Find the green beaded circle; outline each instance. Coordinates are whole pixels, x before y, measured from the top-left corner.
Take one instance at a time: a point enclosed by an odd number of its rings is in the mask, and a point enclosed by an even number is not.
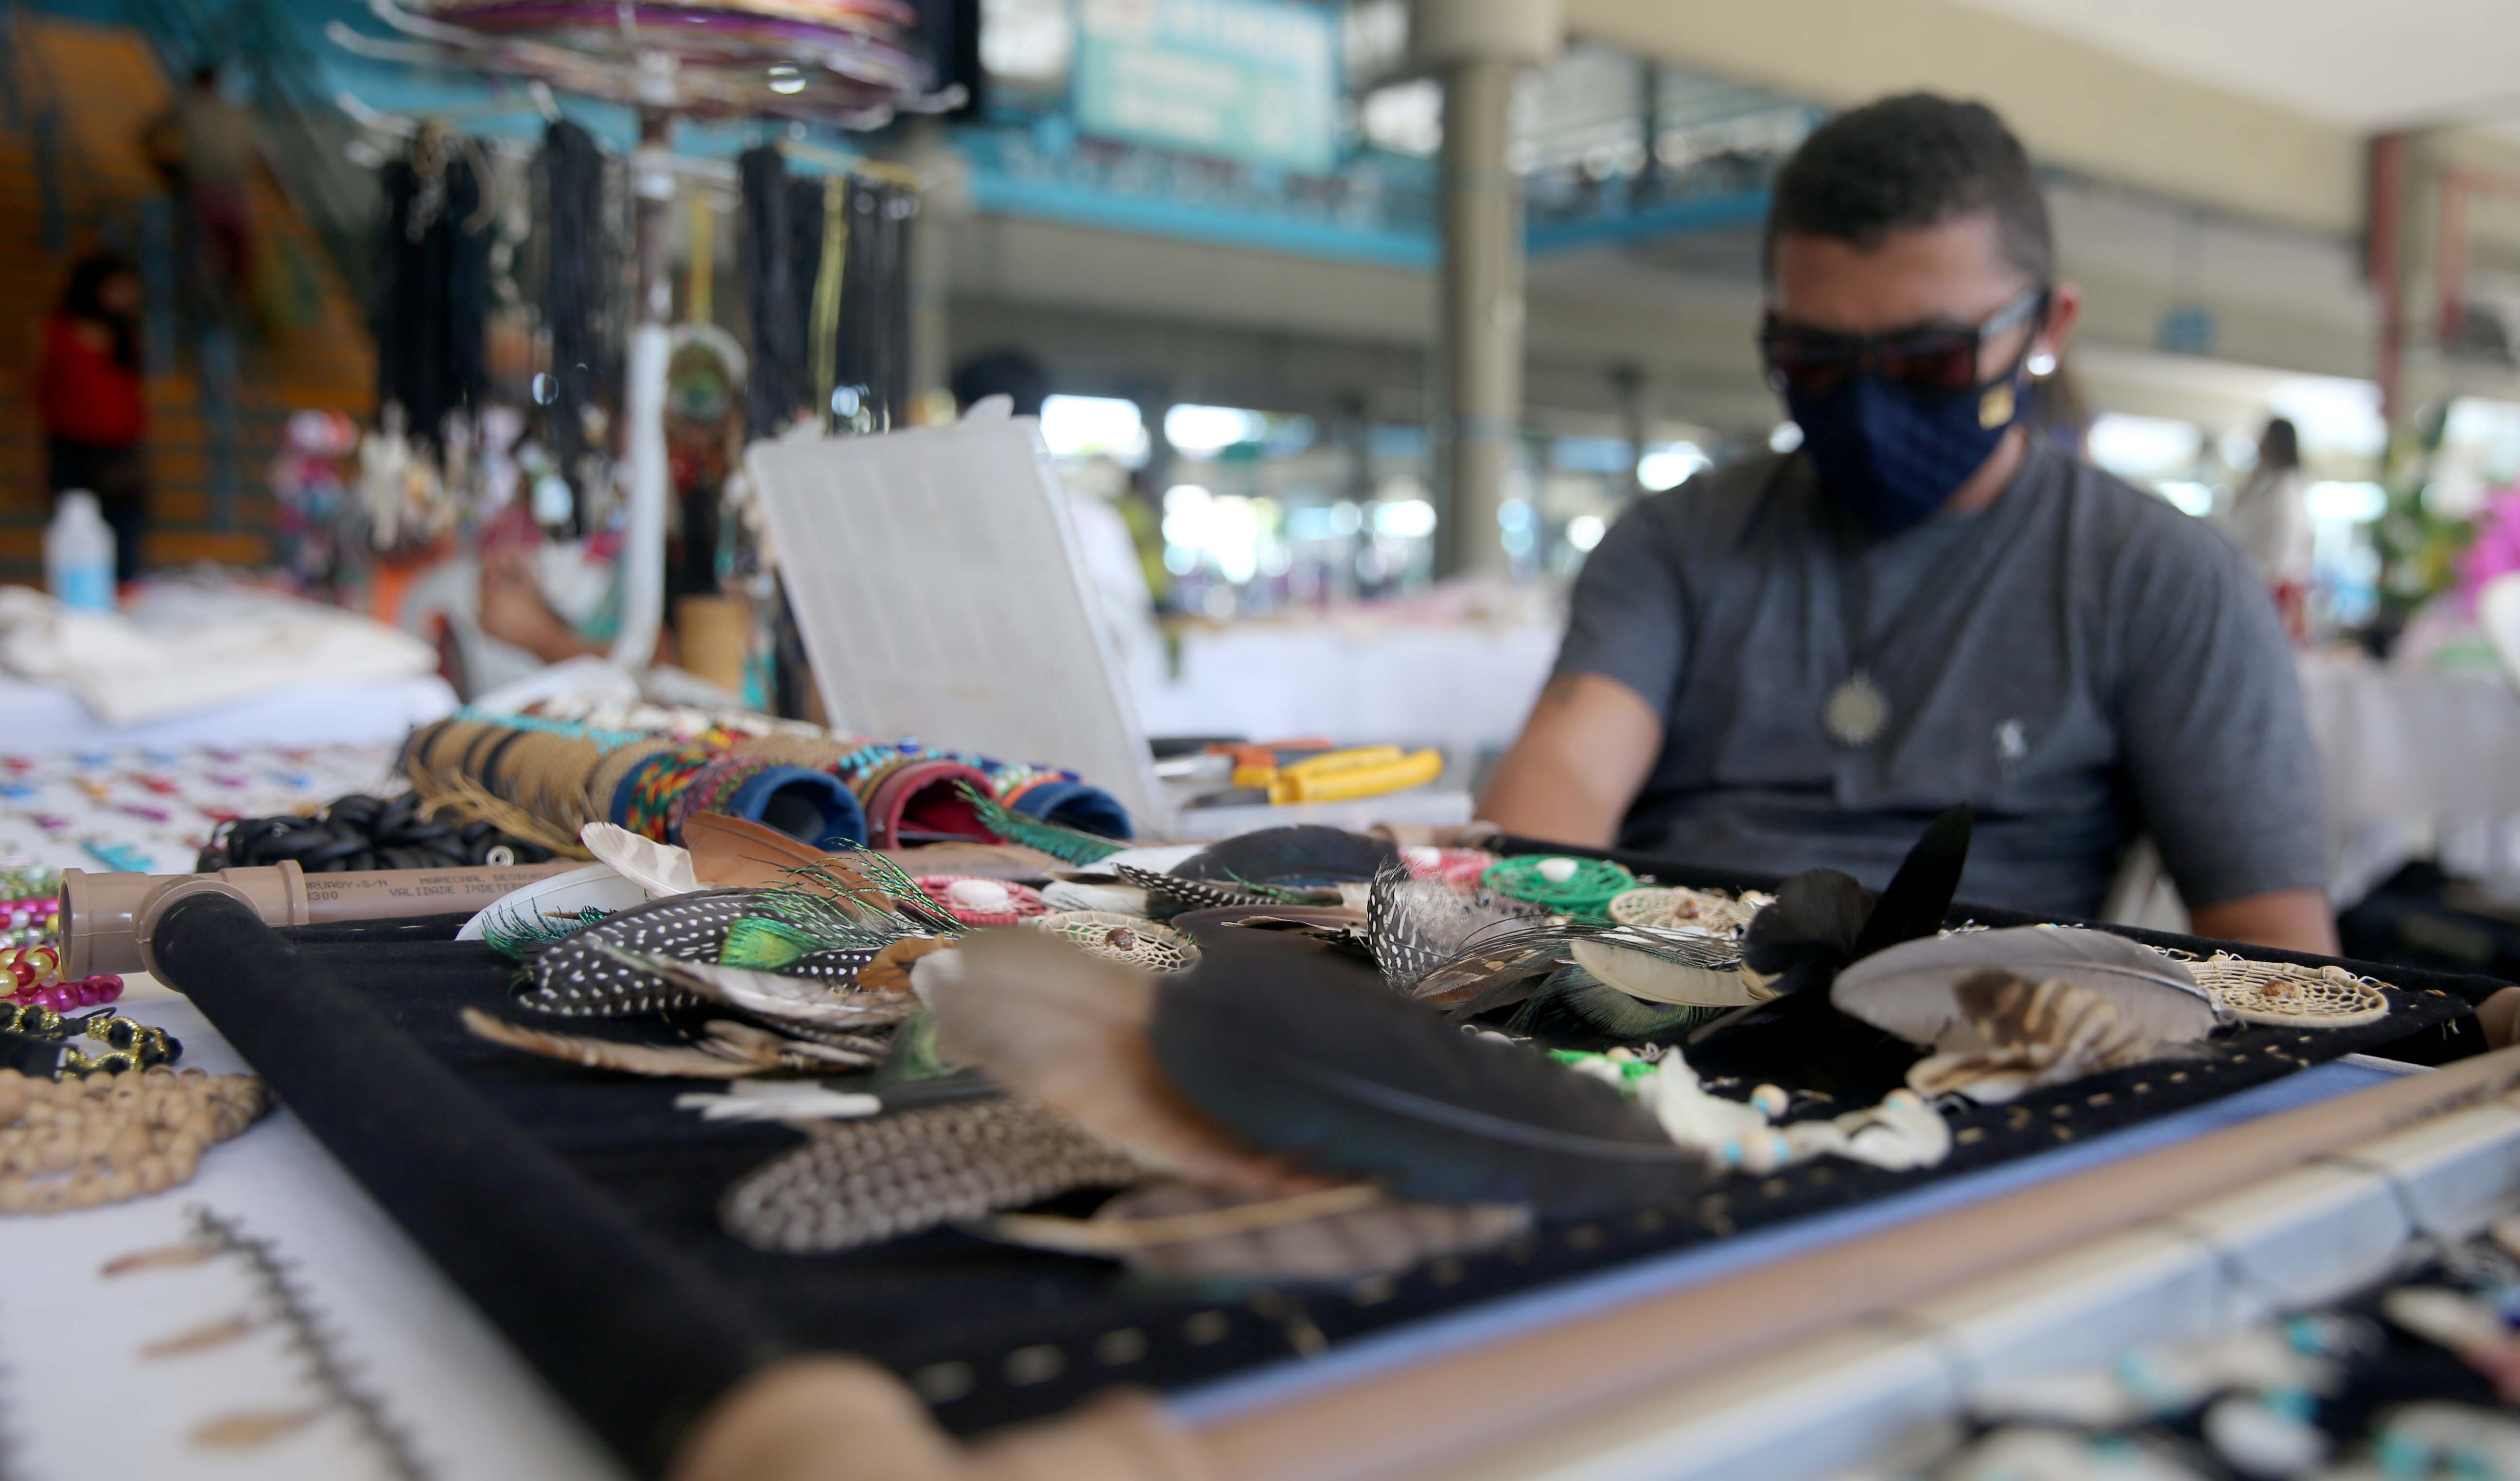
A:
[[[1520,855],[1500,860],[1481,875],[1482,885],[1499,894],[1564,914],[1605,919],[1606,906],[1613,897],[1637,885],[1631,871],[1611,861],[1565,856]],[[1544,863],[1562,857],[1575,866],[1574,873],[1562,882],[1550,880],[1541,871]]]

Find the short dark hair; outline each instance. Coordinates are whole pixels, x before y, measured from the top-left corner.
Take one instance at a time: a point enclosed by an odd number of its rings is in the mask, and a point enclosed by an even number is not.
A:
[[[967,361],[951,374],[949,389],[964,410],[990,394],[1008,394],[1013,402],[1012,415],[1038,417],[1050,392],[1051,377],[1041,362],[1027,351],[1016,348],[1001,348]]]
[[[2262,461],[2270,467],[2280,470],[2294,469],[2301,466],[2297,426],[2288,418],[2274,417],[2268,422],[2261,437]]]
[[[1776,241],[1786,234],[1833,238],[1869,250],[1893,231],[1928,228],[1981,210],[1993,212],[2003,257],[2035,282],[2046,283],[2053,271],[2052,238],[2046,201],[2027,152],[1993,109],[1925,92],[1889,97],[1836,115],[1812,133],[1780,170],[1775,184],[1763,247],[1764,269],[1773,274]]]

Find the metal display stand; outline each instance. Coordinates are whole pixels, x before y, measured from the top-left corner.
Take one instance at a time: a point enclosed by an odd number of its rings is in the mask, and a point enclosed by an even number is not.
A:
[[[610,27],[565,46],[414,15],[391,0],[370,0],[370,11],[409,41],[380,40],[334,22],[326,33],[348,51],[382,60],[461,67],[637,108],[640,140],[630,161],[636,293],[625,370],[623,453],[629,469],[628,521],[622,550],[624,602],[621,627],[609,656],[624,667],[644,667],[652,656],[663,620],[665,532],[669,497],[665,415],[672,309],[670,235],[678,176],[670,146],[673,124],[681,116],[778,115],[863,130],[883,125],[899,112],[953,107],[955,94],[924,95],[920,70],[908,57],[872,44],[854,49],[821,49],[801,44],[779,54],[794,59],[742,67],[715,59],[689,67],[673,49],[689,33],[663,26],[641,27],[641,0],[621,0]]]

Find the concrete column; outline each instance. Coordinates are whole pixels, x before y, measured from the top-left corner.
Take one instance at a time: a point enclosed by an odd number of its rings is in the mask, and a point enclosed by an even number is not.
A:
[[[1621,364],[1611,368],[1610,379],[1621,426],[1621,435],[1629,447],[1627,492],[1632,498],[1644,493],[1640,467],[1650,434],[1645,373],[1635,364]]]
[[[1442,243],[1434,404],[1431,417],[1439,505],[1438,568],[1441,573],[1501,573],[1508,567],[1497,516],[1519,426],[1524,317],[1521,195],[1507,161],[1513,84],[1519,68],[1552,57],[1563,39],[1563,17],[1557,0],[1413,0],[1409,23],[1413,62],[1442,78],[1445,92],[1440,168]]]
[[[950,307],[952,233],[968,215],[968,192],[958,157],[947,143],[941,120],[918,116],[904,122],[907,139],[899,161],[919,174],[922,184],[917,215],[911,220],[906,274],[910,408],[895,411],[919,423],[953,420],[947,383],[951,373]]]
[[[1507,463],[1518,435],[1524,315],[1521,199],[1518,182],[1507,165],[1511,95],[1518,66],[1508,59],[1478,58],[1455,63],[1444,71],[1441,286],[1438,325],[1441,394],[1435,431],[1438,487],[1444,499],[1440,570],[1447,574],[1503,572],[1507,564],[1497,516]]]

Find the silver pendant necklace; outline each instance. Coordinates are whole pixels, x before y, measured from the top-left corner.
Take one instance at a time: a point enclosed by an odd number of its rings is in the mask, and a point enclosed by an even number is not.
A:
[[[1849,748],[1860,748],[1874,742],[1886,728],[1890,713],[1890,699],[1860,666],[1829,692],[1823,710],[1823,725],[1831,739]]]
[[[1931,581],[1923,582],[1877,634],[1868,634],[1871,616],[1869,599],[1870,573],[1865,562],[1869,547],[1857,550],[1847,579],[1840,587],[1848,674],[1828,692],[1821,716],[1825,733],[1837,744],[1854,750],[1872,745],[1888,732],[1894,708],[1887,693],[1870,672],[1882,642],[1902,628],[1932,588]]]

